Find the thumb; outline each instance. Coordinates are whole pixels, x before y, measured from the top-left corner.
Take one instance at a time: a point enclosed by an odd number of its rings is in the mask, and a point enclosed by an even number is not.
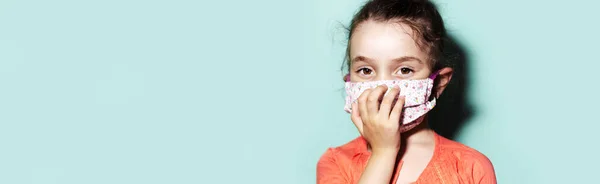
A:
[[[363,122],[360,116],[357,103],[352,103],[352,106],[351,119],[358,130],[361,136],[363,136]]]

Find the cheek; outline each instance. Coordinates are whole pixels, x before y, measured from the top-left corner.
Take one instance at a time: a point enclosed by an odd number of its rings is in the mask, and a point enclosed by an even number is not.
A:
[[[359,74],[353,73],[352,74],[348,74],[348,80],[351,82],[360,82],[363,80],[357,75]]]
[[[350,73],[348,78],[350,82],[364,82],[369,80],[366,79],[361,77],[360,74],[354,73],[351,74]]]

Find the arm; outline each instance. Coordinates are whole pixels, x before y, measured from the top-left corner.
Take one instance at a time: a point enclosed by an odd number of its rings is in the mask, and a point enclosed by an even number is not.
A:
[[[373,153],[369,159],[367,165],[360,178],[357,184],[388,184],[392,177],[396,159],[397,151],[379,151]],[[343,173],[340,164],[336,159],[335,150],[330,148],[322,155],[317,164],[317,184],[349,184],[350,182]]]
[[[392,88],[387,95],[383,96],[388,89],[386,86],[380,86],[372,90],[368,89],[362,93],[358,100],[358,104],[353,104],[353,109],[351,118],[359,131],[365,138],[371,146],[371,156],[368,161],[367,165],[360,178],[358,184],[388,184],[392,178],[397,155],[401,146],[400,135],[400,118],[403,106],[405,101],[403,97],[398,98],[397,102],[394,104],[395,97],[398,96],[400,91],[398,87]],[[383,97],[381,104],[377,100]]]
[[[383,152],[373,153],[369,159],[366,167],[359,180],[358,184],[386,184],[390,183],[393,173],[396,157],[397,155],[397,151],[389,151],[387,152]]]

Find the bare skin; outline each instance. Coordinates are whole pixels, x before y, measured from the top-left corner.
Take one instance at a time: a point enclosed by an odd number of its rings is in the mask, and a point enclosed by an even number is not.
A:
[[[426,167],[434,154],[435,142],[434,134],[425,121],[411,130],[401,134],[399,120],[404,102],[403,96],[394,102],[399,93],[399,88],[389,89],[383,85],[373,89],[366,90],[359,98],[357,104],[353,104],[353,108],[359,111],[352,111],[351,118],[361,135],[367,140],[371,154],[366,167],[359,181],[360,184],[389,184],[394,174],[394,168],[397,160],[403,160],[403,165],[396,183],[410,183],[415,182]],[[412,36],[412,31],[408,26],[395,22],[385,22],[365,21],[358,26],[350,40],[350,80],[356,82],[384,80],[425,79],[433,72],[427,54],[418,47]],[[441,69],[436,82],[436,96],[440,95],[450,80],[453,72],[450,67]]]

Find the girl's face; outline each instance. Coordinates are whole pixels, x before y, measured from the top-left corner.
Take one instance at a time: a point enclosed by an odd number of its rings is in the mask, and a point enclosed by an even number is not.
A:
[[[412,37],[412,29],[404,24],[393,22],[377,22],[368,20],[363,22],[355,29],[350,42],[350,81],[355,82],[386,80],[421,79],[427,78],[432,73],[427,54],[418,47]]]

